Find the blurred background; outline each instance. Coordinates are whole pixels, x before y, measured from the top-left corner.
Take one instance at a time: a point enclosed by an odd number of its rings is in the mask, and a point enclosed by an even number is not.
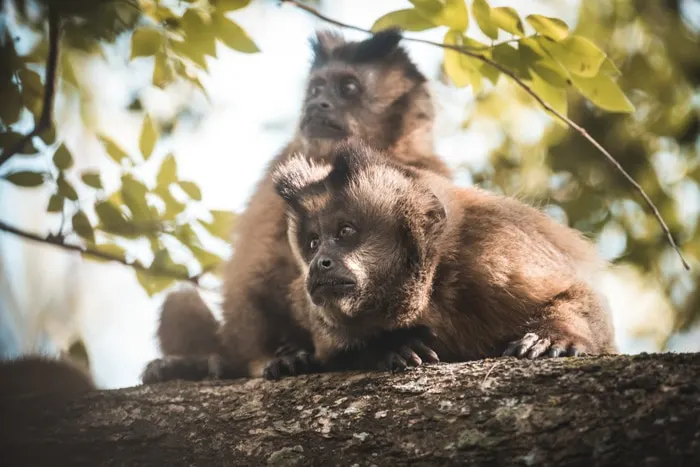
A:
[[[686,272],[642,199],[585,139],[551,120],[532,99],[505,79],[475,96],[470,86],[458,89],[446,82],[441,69],[444,50],[428,45],[405,43],[412,57],[431,82],[438,113],[435,129],[437,153],[455,168],[455,179],[461,186],[477,185],[524,199],[595,240],[602,254],[616,265],[603,280],[614,311],[617,344],[622,352],[700,351],[700,241],[697,227],[700,201],[700,0],[490,0],[490,6],[512,6],[523,17],[531,12],[559,18],[603,49],[623,73],[618,82],[637,110],[631,114],[611,114],[594,107],[577,93],[569,93],[568,115],[605,146],[652,197],[694,270]],[[105,38],[98,54],[81,53],[79,44],[68,52],[79,87],[60,87],[55,106],[56,129],[71,149],[76,170],[98,169],[106,185],[118,183],[118,172],[94,134],[102,131],[126,149],[137,148],[145,108],[164,132],[154,152],[155,159],[174,154],[180,174],[201,187],[203,208],[240,212],[266,166],[292,135],[298,118],[310,56],[308,40],[315,29],[329,27],[296,7],[269,0],[255,0],[228,15],[248,33],[261,52],[246,54],[216,43],[216,57],[204,57],[208,71],[196,74],[200,84],[182,79],[162,89],[152,85],[154,62],[153,57],[130,58],[131,32]],[[155,335],[158,311],[167,289],[149,297],[129,266],[82,259],[79,255],[0,232],[0,351],[3,359],[34,352],[57,354],[79,341],[100,387],[113,388],[136,385],[145,363],[159,355]],[[0,179],[0,220],[43,236],[61,221],[45,211],[52,188],[21,188]],[[403,0],[327,0],[306,3],[345,23],[368,29],[381,14],[412,6]],[[0,28],[11,32],[18,55],[30,54],[46,38],[26,31],[8,14],[13,6],[7,1]],[[0,172],[46,163],[39,158],[14,157]],[[12,128],[25,134],[32,129],[32,116],[25,111]],[[444,28],[406,34],[442,42]],[[485,38],[473,20],[467,34],[481,41]],[[213,291],[205,296],[217,310],[218,295]],[[364,38],[366,34],[345,30],[346,38]],[[80,199],[94,197],[88,190],[79,190]],[[224,256],[231,251],[218,244]]]

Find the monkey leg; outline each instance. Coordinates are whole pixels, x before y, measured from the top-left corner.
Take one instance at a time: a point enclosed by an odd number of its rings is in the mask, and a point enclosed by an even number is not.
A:
[[[221,356],[214,354],[209,355],[198,355],[176,356],[170,355],[150,361],[145,368],[141,376],[142,382],[146,384],[175,380],[198,381],[209,379],[211,380],[222,379],[235,376],[227,372],[225,363]]]
[[[530,322],[525,328],[523,337],[508,343],[503,355],[532,359],[543,357],[579,356],[598,353],[610,347],[612,339],[612,329],[610,325],[604,300],[585,284],[578,283],[553,298]]]

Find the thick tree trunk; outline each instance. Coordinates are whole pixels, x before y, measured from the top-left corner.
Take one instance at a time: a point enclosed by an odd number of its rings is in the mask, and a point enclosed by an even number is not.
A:
[[[429,366],[400,374],[328,374],[284,379],[275,383],[261,380],[165,384],[91,393],[62,403],[29,397],[4,409],[0,461],[3,466],[120,466],[343,465],[347,466],[450,465],[562,465],[700,466],[700,354],[662,354],[656,355],[551,359],[534,362],[503,358],[463,364]]]

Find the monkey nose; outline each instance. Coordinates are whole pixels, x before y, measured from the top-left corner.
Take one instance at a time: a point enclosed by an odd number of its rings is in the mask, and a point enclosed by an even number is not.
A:
[[[333,266],[333,262],[330,258],[326,257],[325,257],[318,259],[318,262],[320,269],[324,270],[328,270],[332,268]]]

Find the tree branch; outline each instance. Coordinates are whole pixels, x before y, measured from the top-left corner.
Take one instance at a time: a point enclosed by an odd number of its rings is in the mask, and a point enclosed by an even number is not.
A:
[[[25,146],[33,137],[38,135],[45,130],[51,127],[53,118],[53,105],[55,96],[58,61],[60,51],[59,47],[60,41],[60,17],[56,7],[57,6],[49,5],[48,21],[49,23],[49,50],[45,70],[45,82],[42,111],[40,118],[33,130],[0,156],[0,167],[4,164],[13,156],[22,150]]]
[[[467,47],[445,44],[417,38],[404,37],[405,41],[430,45],[444,49],[453,50],[486,63],[512,79],[515,83],[531,96],[547,111],[555,116],[586,139],[605,156],[608,161],[613,165],[636,190],[642,197],[650,209],[665,233],[670,244],[676,251],[685,269],[690,270],[689,265],[673,238],[671,232],[654,203],[643,189],[608,151],[583,128],[548,104],[511,71],[495,61]],[[288,3],[309,13],[323,21],[343,28],[373,34],[372,31],[346,24],[328,17],[311,7],[294,0],[279,0],[283,3]]]
[[[43,237],[33,233],[27,232],[1,221],[0,222],[0,230],[33,241],[60,247],[66,250],[73,251],[105,260],[116,262],[121,264],[146,273],[153,276],[170,278],[189,282],[194,284],[195,286],[202,287],[199,283],[200,278],[207,270],[202,271],[202,273],[191,276],[184,275],[173,271],[153,271],[138,262],[130,263],[124,259],[114,255],[87,247],[76,245],[67,244],[63,242],[61,235],[51,235],[47,237]]]

